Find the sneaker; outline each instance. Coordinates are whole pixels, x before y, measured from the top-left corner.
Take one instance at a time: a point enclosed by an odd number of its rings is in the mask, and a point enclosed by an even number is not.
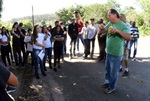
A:
[[[102,88],[109,88],[109,84],[104,84],[100,86],[104,87]]]
[[[119,72],[122,72],[122,70],[123,72],[122,67]]]
[[[126,71],[121,75],[124,76],[128,76],[129,75],[129,71],[124,70]]]
[[[56,72],[57,72],[57,69],[56,68],[52,69]]]
[[[114,89],[112,89],[112,90],[108,88],[105,90],[106,95],[107,94],[110,94],[116,90]]]
[[[46,73],[42,73],[43,76],[47,76],[47,74]]]
[[[14,90],[17,88],[8,86],[7,89],[7,93],[11,93],[16,91]]]
[[[38,76],[37,74],[36,79],[40,79],[39,74]]]

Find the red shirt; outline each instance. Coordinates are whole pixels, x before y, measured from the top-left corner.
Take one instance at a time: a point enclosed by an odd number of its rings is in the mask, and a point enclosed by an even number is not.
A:
[[[78,32],[81,32],[83,27],[83,23],[81,22],[79,23],[77,23],[78,28]]]

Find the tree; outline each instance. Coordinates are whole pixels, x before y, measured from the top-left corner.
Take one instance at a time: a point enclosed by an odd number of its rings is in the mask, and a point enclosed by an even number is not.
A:
[[[2,10],[3,0],[0,0],[0,17],[1,19],[1,14]]]

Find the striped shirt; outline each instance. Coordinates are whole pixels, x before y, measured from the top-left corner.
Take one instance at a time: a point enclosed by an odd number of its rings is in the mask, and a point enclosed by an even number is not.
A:
[[[130,29],[131,33],[134,33],[130,36],[133,38],[138,38],[138,36],[139,32],[138,27],[134,26],[135,27],[131,26]]]

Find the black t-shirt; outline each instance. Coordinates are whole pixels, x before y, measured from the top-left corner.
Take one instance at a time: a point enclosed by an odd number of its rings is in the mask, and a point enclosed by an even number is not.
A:
[[[64,37],[63,32],[58,33],[56,32],[55,31],[52,35],[52,39],[53,37],[60,38]],[[56,41],[55,39],[54,45],[60,46],[63,45],[63,41]]]
[[[20,36],[20,40],[21,44],[22,44],[26,43],[24,42],[24,38],[21,34]],[[26,35],[26,31],[23,29],[21,29],[22,34]]]
[[[63,28],[64,33],[66,31],[67,33],[67,29],[68,28],[64,27]],[[64,34],[65,39],[67,36],[67,34]]]
[[[18,36],[13,35],[13,47],[20,47],[20,38],[16,37]],[[14,32],[20,36],[20,32],[21,31],[18,30],[14,31]]]
[[[10,73],[4,65],[0,62],[0,90],[4,90],[6,87],[7,82],[10,76]]]

